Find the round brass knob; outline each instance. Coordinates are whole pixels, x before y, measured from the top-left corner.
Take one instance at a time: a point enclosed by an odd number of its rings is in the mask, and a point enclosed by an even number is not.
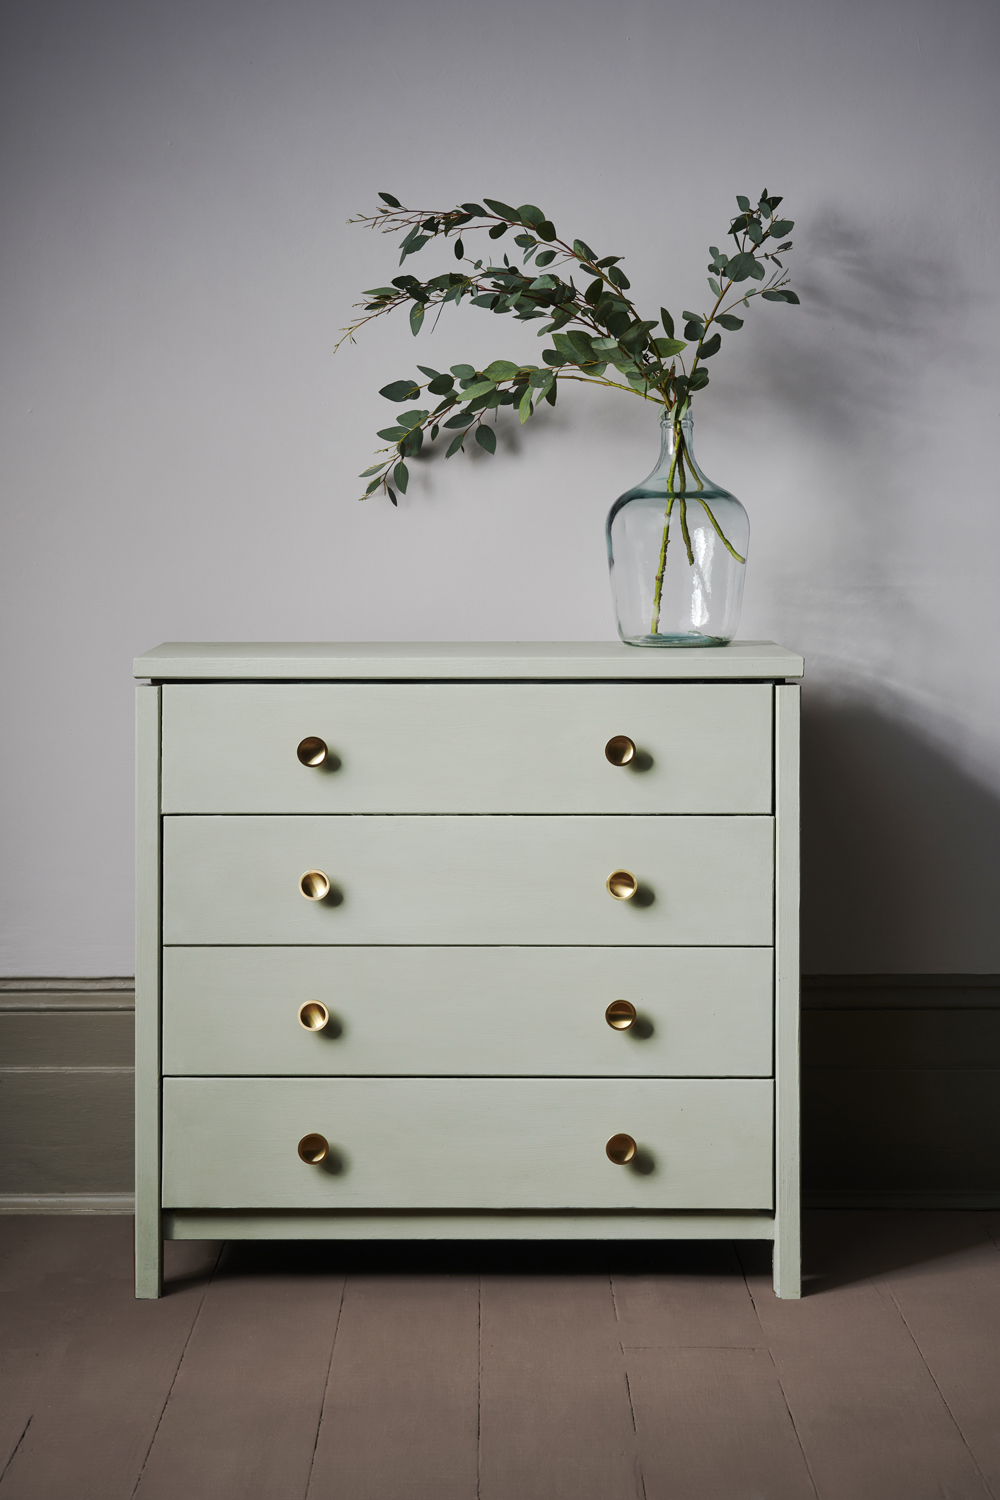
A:
[[[320,870],[309,870],[302,875],[299,882],[299,888],[302,895],[307,899],[314,901],[324,900],[330,894],[331,884],[327,875]]]
[[[300,741],[297,747],[297,757],[301,764],[308,767],[316,767],[322,765],[328,755],[328,746],[324,740],[315,736],[308,736]]]
[[[638,889],[638,880],[629,870],[619,869],[612,872],[607,879],[606,888],[615,900],[630,900],[635,896]]]
[[[298,1012],[298,1019],[301,1026],[306,1030],[315,1032],[323,1029],[328,1025],[330,1017],[327,1007],[320,1002],[311,999],[300,1006]]]
[[[607,1024],[612,1028],[620,1031],[630,1028],[637,1019],[637,1013],[634,1005],[626,1000],[618,999],[609,1004],[605,1013]]]
[[[304,1136],[298,1143],[298,1155],[303,1162],[316,1165],[320,1164],[327,1158],[329,1151],[329,1144],[326,1138],[318,1133],[311,1133]]]
[[[636,1143],[630,1135],[623,1133],[619,1133],[610,1138],[606,1146],[606,1153],[610,1161],[615,1164],[622,1165],[627,1164],[633,1160],[637,1150]]]
[[[632,760],[636,752],[635,744],[629,736],[619,735],[610,738],[605,747],[605,757],[614,766],[624,766]]]

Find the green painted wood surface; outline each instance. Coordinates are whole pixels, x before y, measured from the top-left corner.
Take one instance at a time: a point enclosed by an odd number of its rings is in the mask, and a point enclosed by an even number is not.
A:
[[[382,947],[322,948],[166,948],[163,972],[163,1068],[167,1074],[520,1074],[765,1076],[772,1072],[772,957],[770,949]],[[327,1006],[332,1023],[320,1032],[307,1032],[298,1022],[298,1007],[312,998]],[[621,997],[634,1003],[639,1017],[627,1031],[613,1030],[604,1019],[608,1003]]]
[[[773,921],[773,822],[764,817],[230,817],[164,818],[163,941],[172,944],[576,944],[769,945]],[[327,872],[339,900],[308,901],[300,893],[299,877],[311,868]],[[620,866],[635,873],[642,889],[632,901],[614,900],[606,889],[606,878]]]
[[[601,1212],[455,1211],[433,1213],[380,1211],[318,1211],[164,1210],[164,1237],[172,1240],[276,1239],[313,1240],[673,1240],[773,1240],[774,1217],[767,1213],[636,1211]]]
[[[664,651],[631,648],[618,641],[595,642],[472,642],[367,642],[166,642],[134,659],[134,676],[159,681],[186,680],[535,680],[600,679],[640,681],[782,679],[802,677],[803,658],[769,641],[736,641],[724,647],[675,648]]]
[[[771,813],[772,688],[765,684],[423,683],[167,685],[163,691],[163,809],[165,813]],[[295,750],[306,736],[322,738],[331,752],[320,767],[303,767]],[[615,734],[631,737],[638,752],[624,768],[609,764],[604,747]]]
[[[660,1080],[420,1078],[272,1079],[166,1078],[164,1084],[163,1204],[170,1208],[642,1208],[771,1209],[773,1088],[769,1080],[670,1079]],[[331,1143],[330,1159],[321,1166],[307,1165],[297,1155],[298,1140],[317,1131]],[[634,1165],[617,1167],[607,1159],[607,1139],[622,1131],[633,1136],[639,1149]]]
[[[160,688],[138,686],[136,692],[136,932],[135,1047],[135,1188],[136,1200],[135,1245],[136,1297],[158,1298],[162,1284],[162,1242],[160,1222],[160,881],[161,823],[159,804],[160,728]]]
[[[776,1219],[774,1254],[774,1288],[779,1298],[801,1297],[800,1073],[799,1052],[800,996],[799,925],[800,869],[799,779],[800,773],[800,687],[784,684],[775,690],[776,883],[775,888],[775,1147]]]

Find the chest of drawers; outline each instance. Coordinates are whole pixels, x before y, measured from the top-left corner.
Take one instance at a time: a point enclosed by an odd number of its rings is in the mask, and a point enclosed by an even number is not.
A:
[[[136,1295],[159,1296],[163,1238],[765,1238],[773,1241],[777,1295],[799,1295],[798,1114],[798,657],[768,642],[661,652],[574,643],[561,645],[164,645],[136,660],[137,692]]]

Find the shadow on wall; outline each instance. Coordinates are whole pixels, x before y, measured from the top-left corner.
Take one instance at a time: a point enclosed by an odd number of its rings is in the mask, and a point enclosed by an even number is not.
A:
[[[803,707],[803,970],[807,973],[1000,973],[1000,801],[911,728],[885,715],[875,706],[806,696]]]

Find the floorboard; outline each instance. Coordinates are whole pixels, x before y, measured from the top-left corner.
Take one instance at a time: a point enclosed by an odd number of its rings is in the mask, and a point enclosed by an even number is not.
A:
[[[748,1281],[785,1397],[821,1500],[941,1500],[941,1496],[977,1500],[990,1492],[898,1309],[879,1275],[880,1258],[873,1261],[863,1238],[865,1214],[829,1211],[810,1214],[805,1260],[810,1276],[802,1302],[780,1301],[772,1295],[769,1279],[748,1254]],[[913,1247],[907,1254],[917,1259],[920,1252]]]
[[[585,1275],[485,1275],[482,1280],[482,1389],[480,1495],[484,1500],[628,1500],[642,1496],[638,1448],[609,1274]]]
[[[390,1273],[379,1276],[353,1275],[348,1281],[331,1368],[308,1497],[317,1500],[471,1500],[476,1495],[478,1432],[479,1294],[477,1275],[403,1275]]]
[[[240,1242],[226,1249],[195,1324],[136,1490],[137,1500],[172,1500],[208,1494],[215,1500],[302,1500],[307,1486],[344,1288],[344,1277],[328,1269],[329,1253],[324,1246]]]
[[[168,1246],[166,1296],[157,1302],[137,1302],[132,1293],[132,1219],[106,1215],[78,1216],[0,1216],[0,1304],[3,1308],[0,1335],[0,1495],[11,1500],[129,1500],[207,1288],[220,1247],[196,1243]]]

